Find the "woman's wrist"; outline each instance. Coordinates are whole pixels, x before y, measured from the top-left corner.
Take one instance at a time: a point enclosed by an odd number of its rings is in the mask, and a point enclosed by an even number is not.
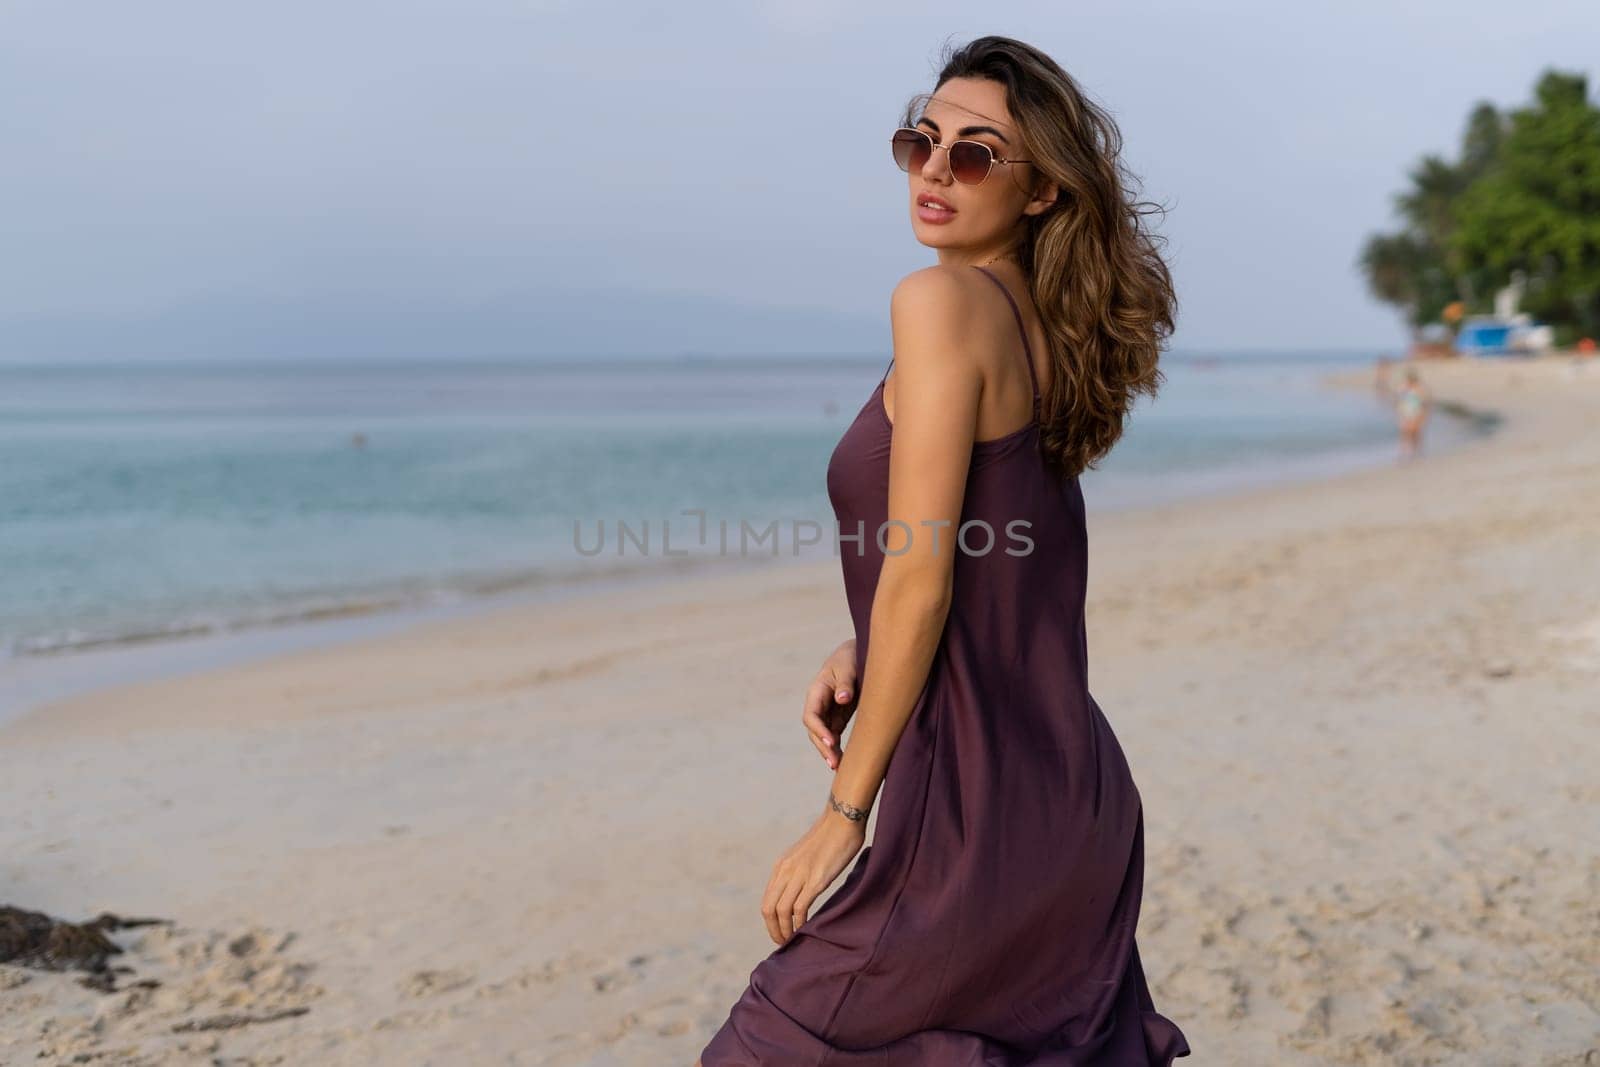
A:
[[[864,807],[852,804],[846,801],[842,801],[830,790],[828,798],[828,808],[853,823],[864,824],[870,811],[870,803]]]

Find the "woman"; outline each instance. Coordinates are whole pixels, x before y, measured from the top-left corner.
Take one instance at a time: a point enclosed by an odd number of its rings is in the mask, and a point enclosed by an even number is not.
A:
[[[1077,475],[1113,445],[1136,394],[1156,392],[1160,341],[1171,332],[1175,302],[1169,274],[1124,187],[1116,127],[1051,59],[1019,41],[990,35],[948,56],[933,93],[913,103],[891,143],[896,162],[909,173],[908,202],[916,239],[937,251],[939,263],[903,278],[891,297],[894,358],[830,458],[827,477],[856,637],[829,657],[808,700],[804,720],[834,780],[816,823],[776,861],[761,909],[776,950],[752,970],[749,984],[697,1061],[699,1067],[1165,1065],[1190,1051],[1178,1027],[1154,1010],[1134,938],[1143,879],[1143,804],[1113,731],[1086,688],[1084,509]],[[838,890],[811,915],[812,904],[854,857],[857,861]],[[864,847],[866,816],[883,786],[873,845]],[[854,715],[850,746],[840,749],[839,731]]]

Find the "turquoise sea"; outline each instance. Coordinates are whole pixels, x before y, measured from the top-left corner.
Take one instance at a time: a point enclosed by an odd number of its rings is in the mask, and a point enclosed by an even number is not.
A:
[[[811,518],[833,533],[823,474],[831,449],[879,380],[888,358],[686,358],[528,362],[285,361],[251,364],[114,363],[48,367],[0,366],[0,660],[476,598],[488,593],[622,578],[663,561],[622,543],[614,524],[672,524],[673,548],[702,559],[718,550],[690,545],[697,523],[685,510],[758,526],[772,519]],[[1318,387],[1320,373],[1372,364],[1372,352],[1168,354],[1164,393],[1136,410],[1122,443],[1082,481],[1089,508],[1114,508],[1393,461],[1395,446],[1391,414],[1375,394]],[[594,544],[599,521],[606,521],[606,552],[580,555],[574,526]],[[1471,429],[1441,425],[1431,447]]]

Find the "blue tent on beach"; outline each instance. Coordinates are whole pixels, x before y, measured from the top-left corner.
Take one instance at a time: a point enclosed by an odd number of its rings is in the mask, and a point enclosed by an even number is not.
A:
[[[1549,325],[1534,322],[1525,312],[1511,316],[1485,315],[1470,316],[1462,323],[1455,337],[1455,350],[1461,355],[1490,356],[1522,356],[1533,355],[1549,349],[1553,343],[1553,331]]]
[[[1459,353],[1474,355],[1497,355],[1510,354],[1511,323],[1487,318],[1478,320],[1467,320],[1458,330],[1454,345]]]

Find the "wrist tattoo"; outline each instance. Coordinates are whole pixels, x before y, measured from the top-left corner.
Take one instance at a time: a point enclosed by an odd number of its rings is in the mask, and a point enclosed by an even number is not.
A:
[[[857,807],[837,800],[830,789],[829,798],[830,807],[852,821],[862,821],[866,819],[868,813],[867,809]]]

